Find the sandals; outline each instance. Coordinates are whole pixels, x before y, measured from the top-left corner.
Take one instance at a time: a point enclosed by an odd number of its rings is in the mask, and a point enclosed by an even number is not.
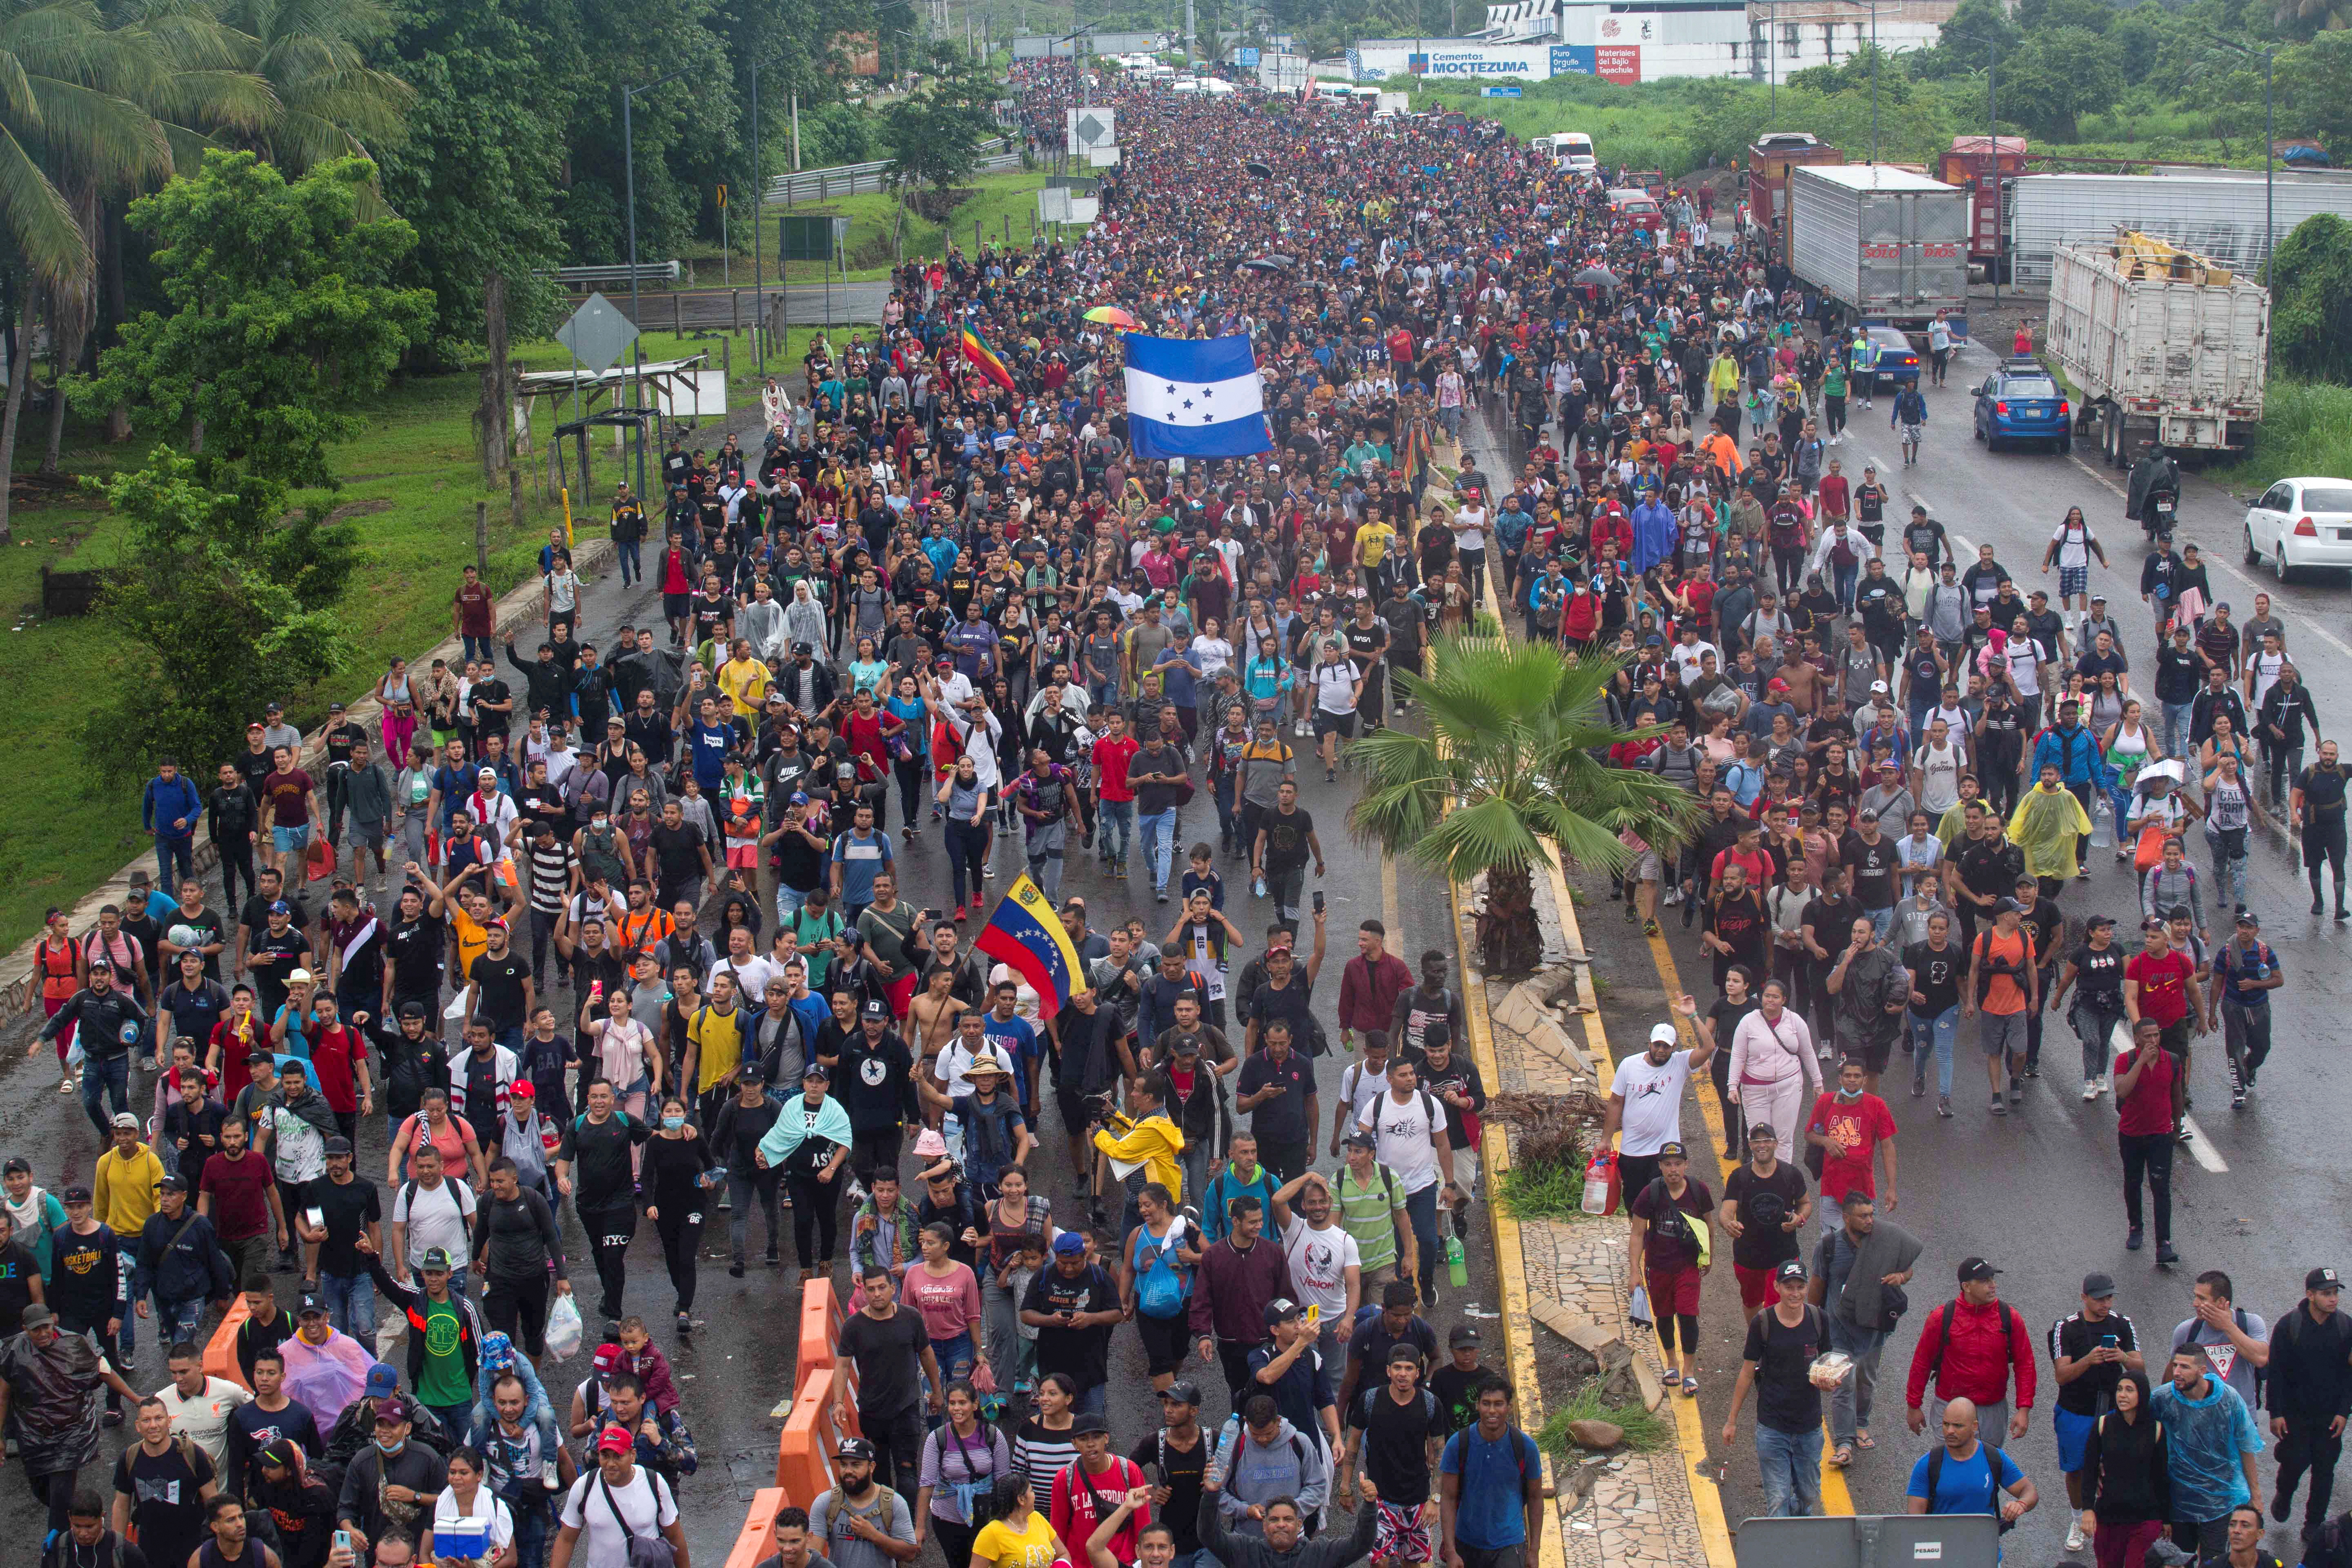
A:
[[[1874,1449],[1876,1445],[1874,1438],[1867,1432],[1858,1431],[1854,1439],[1854,1446],[1864,1450]]]
[[[1687,1397],[1696,1398],[1698,1391],[1698,1381],[1695,1376],[1685,1373],[1681,1380],[1681,1389]]]
[[[1842,1444],[1828,1456],[1826,1463],[1832,1468],[1844,1468],[1853,1462],[1853,1447]]]

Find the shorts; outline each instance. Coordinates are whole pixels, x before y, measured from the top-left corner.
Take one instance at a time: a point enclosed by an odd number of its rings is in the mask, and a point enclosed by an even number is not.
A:
[[[1189,1331],[1189,1318],[1182,1313],[1168,1318],[1156,1318],[1139,1310],[1134,1318],[1147,1355],[1149,1374],[1153,1377],[1174,1373],[1183,1366],[1193,1342]]]
[[[1073,1136],[1082,1136],[1094,1118],[1087,1103],[1088,1097],[1080,1091],[1069,1088],[1057,1086],[1055,1090],[1055,1100],[1060,1111],[1062,1125]]]
[[[1860,1061],[1868,1074],[1877,1076],[1885,1074],[1891,1054],[1894,1041],[1887,1040],[1873,1043],[1864,1043],[1857,1049],[1843,1049],[1842,1059]]]
[[[2084,1465],[2088,1437],[2095,1424],[2096,1417],[2074,1414],[2063,1408],[2056,1408],[2053,1416],[2062,1472],[2071,1474],[2081,1470]]]
[[[2059,570],[2061,598],[2086,594],[2087,588],[2087,565],[2080,567],[2062,566]]]
[[[1464,1193],[1474,1198],[1477,1197],[1482,1172],[1481,1157],[1475,1150],[1468,1148],[1455,1148],[1454,1157],[1456,1184]]]
[[[299,851],[307,848],[312,829],[309,824],[292,826],[280,826],[272,827],[272,840],[275,848],[281,853]]]
[[[1397,1504],[1382,1499],[1377,1505],[1378,1521],[1372,1561],[1381,1563],[1431,1563],[1434,1558],[1428,1527],[1423,1521],[1423,1507],[1417,1503]]]
[[[1353,710],[1341,713],[1330,713],[1318,708],[1313,716],[1314,734],[1318,740],[1328,735],[1335,734],[1351,739],[1357,715]]]
[[[1901,425],[1901,441],[1905,444],[1918,444],[1923,438],[1923,426],[1919,424],[1906,422]]]
[[[1628,874],[1633,879],[1647,882],[1657,882],[1661,877],[1662,864],[1659,855],[1654,850],[1644,850],[1634,861]]]
[[[759,847],[753,844],[730,844],[726,850],[726,863],[730,869],[741,869],[756,871],[759,865]]]
[[[1696,1317],[1699,1311],[1703,1275],[1696,1266],[1670,1271],[1651,1268],[1645,1268],[1645,1281],[1649,1289],[1651,1308],[1654,1313],[1674,1312],[1678,1315]]]
[[[663,595],[665,618],[672,621],[684,619],[690,610],[690,595],[682,594],[667,594]]]
[[[1750,1316],[1777,1300],[1776,1279],[1778,1265],[1758,1268],[1734,1264],[1734,1271],[1738,1286],[1743,1310]]]
[[[1990,1058],[2005,1053],[2015,1054],[2023,1052],[2029,1015],[2023,1010],[2009,1014],[1995,1014],[1979,1010],[1979,1043],[1984,1054]]]

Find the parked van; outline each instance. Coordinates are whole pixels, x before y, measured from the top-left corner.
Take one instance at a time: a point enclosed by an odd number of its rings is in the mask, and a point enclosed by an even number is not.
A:
[[[1585,132],[1563,132],[1537,139],[1536,146],[1550,153],[1558,166],[1580,174],[1593,173],[1598,167],[1592,140]]]

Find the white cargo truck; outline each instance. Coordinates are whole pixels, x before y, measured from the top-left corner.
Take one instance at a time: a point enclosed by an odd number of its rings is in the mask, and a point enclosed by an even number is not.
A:
[[[2141,442],[2151,439],[2174,451],[2229,451],[2242,447],[2262,416],[2269,331],[2267,289],[2203,258],[2143,235],[2126,233],[2105,244],[2059,245],[2054,251],[2044,349],[2079,391],[2075,428],[2095,437],[2103,458],[2116,468],[2130,468]]]
[[[1901,330],[1924,331],[1938,310],[1966,311],[1970,192],[1887,164],[1794,165],[1789,170],[1787,259],[1792,272],[1865,321],[1883,321]]]

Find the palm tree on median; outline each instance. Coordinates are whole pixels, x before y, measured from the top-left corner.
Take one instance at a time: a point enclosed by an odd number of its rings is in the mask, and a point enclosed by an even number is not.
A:
[[[1426,676],[1398,673],[1399,694],[1419,704],[1426,722],[1416,731],[1384,728],[1351,743],[1348,752],[1366,781],[1349,824],[1359,839],[1417,861],[1458,887],[1485,872],[1487,905],[1475,924],[1480,965],[1488,974],[1530,971],[1539,963],[1542,945],[1533,905],[1532,877],[1550,840],[1567,865],[1619,873],[1635,854],[1619,837],[1627,830],[1653,846],[1667,847],[1696,826],[1699,809],[1684,790],[1654,775],[1612,766],[1605,750],[1622,741],[1659,733],[1658,726],[1628,731],[1611,723],[1605,689],[1620,667],[1612,658],[1565,658],[1556,646],[1466,635],[1434,643]]]

